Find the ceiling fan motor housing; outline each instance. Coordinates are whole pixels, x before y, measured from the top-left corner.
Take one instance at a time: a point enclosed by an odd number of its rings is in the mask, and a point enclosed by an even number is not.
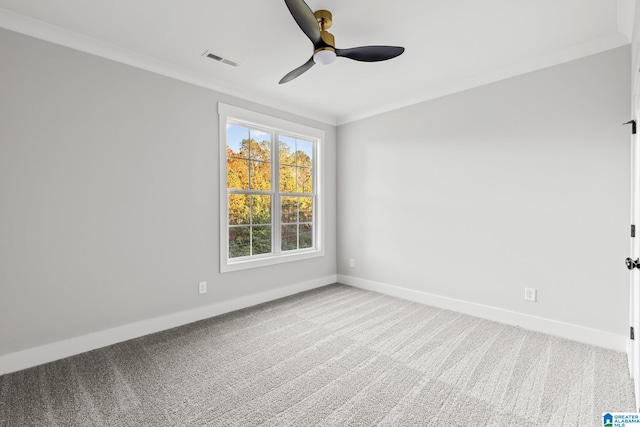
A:
[[[335,39],[333,35],[326,30],[332,26],[332,13],[326,10],[319,10],[313,13],[320,28],[320,36],[321,42],[316,45],[313,56],[315,62],[325,65],[329,64],[335,61],[336,56],[335,53]]]
[[[320,46],[316,45],[316,49],[314,51],[314,55],[322,51],[328,51],[335,52],[335,39],[333,35],[326,30],[332,26],[332,15],[330,11],[326,10],[319,10],[313,13],[320,28],[320,35],[321,41]]]
[[[321,31],[321,39],[324,45],[317,48],[315,51],[316,52],[323,50],[330,50],[335,51],[335,40],[334,36],[330,33],[326,31]]]

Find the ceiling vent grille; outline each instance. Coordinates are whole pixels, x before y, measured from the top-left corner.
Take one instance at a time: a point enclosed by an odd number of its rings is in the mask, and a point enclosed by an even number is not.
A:
[[[215,54],[207,50],[202,56],[218,61],[231,66],[236,67],[239,65],[235,62],[222,57]]]

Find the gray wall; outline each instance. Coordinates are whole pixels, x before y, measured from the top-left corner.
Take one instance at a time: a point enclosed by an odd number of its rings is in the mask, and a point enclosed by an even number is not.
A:
[[[628,274],[621,263],[628,253],[629,135],[621,123],[629,119],[630,48],[622,48],[339,127],[336,128],[106,60],[0,29],[0,356],[81,335],[339,273],[622,334],[626,333],[628,312]],[[218,100],[324,129],[327,134],[326,254],[324,258],[220,275],[218,271]],[[523,287],[538,288],[539,303],[523,302]],[[209,293],[197,295],[197,281],[208,280]],[[340,185],[336,212],[336,167]],[[348,268],[348,258],[356,258],[356,268]]]
[[[335,224],[335,128],[73,50],[0,29],[0,355],[130,323],[336,274]],[[219,274],[219,216],[218,100],[326,130],[326,257],[236,273]],[[197,282],[205,280],[209,283],[209,293],[198,296]]]
[[[338,127],[338,274],[346,275],[620,334],[628,331],[628,274],[623,264],[629,248],[629,128],[620,125],[630,118],[630,50],[628,46]],[[524,302],[524,287],[538,288],[538,303]],[[356,260],[356,268],[349,268],[349,257]]]

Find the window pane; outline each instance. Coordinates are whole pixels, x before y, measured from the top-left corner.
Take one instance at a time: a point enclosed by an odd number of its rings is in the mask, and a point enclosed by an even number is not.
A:
[[[296,192],[296,166],[280,166],[280,192]]]
[[[237,157],[248,158],[248,147],[247,142],[249,139],[249,128],[234,124],[227,124],[227,139],[226,143],[227,153],[227,157]]]
[[[300,249],[311,248],[313,247],[313,241],[312,224],[300,224],[299,229],[299,243]]]
[[[296,149],[296,142],[295,138],[284,136],[279,136],[279,158],[280,164],[285,165],[285,164],[292,165],[296,163],[295,155]]]
[[[251,129],[250,132],[250,158],[255,160],[270,161],[271,157],[271,143],[272,137],[271,133]]]
[[[281,244],[281,251],[293,250],[297,249],[297,225],[282,225]]]
[[[229,225],[250,224],[250,212],[249,195],[234,194],[230,194],[228,198],[228,213]]]
[[[227,188],[234,189],[248,189],[249,181],[249,163],[248,161],[235,158],[227,158]]]
[[[252,254],[254,255],[267,253],[271,253],[271,226],[253,226],[252,229]]]
[[[271,187],[270,181],[271,179],[271,165],[270,163],[251,161],[250,164],[251,169],[250,174],[251,177],[250,182],[250,190],[269,191]]]
[[[296,140],[296,153],[297,165],[299,166],[312,167],[313,151],[313,143],[309,141],[301,140]]]
[[[297,197],[282,197],[281,202],[281,213],[282,211],[281,220],[282,223],[295,223],[298,221],[297,216],[298,205]]]
[[[234,227],[229,227],[229,258],[233,258],[245,256],[249,256],[251,247],[250,246],[250,226],[236,226]]]
[[[252,224],[271,224],[271,196],[264,195],[266,196],[252,196]]]
[[[312,193],[313,190],[312,185],[312,172],[311,168],[302,168],[298,167],[297,170],[297,192],[302,193]]]
[[[299,211],[300,213],[299,218],[299,222],[312,222],[313,218],[313,199],[310,197],[299,197]]]
[[[317,235],[316,212],[322,197],[316,184],[316,177],[322,172],[316,168],[321,146],[322,130],[294,123],[289,126],[287,121],[258,115],[221,103],[219,107],[220,127],[225,133],[222,138],[227,153],[219,159],[221,167],[227,167],[220,184],[224,204],[219,209],[227,214],[220,217],[222,234],[220,260],[220,270],[224,272],[280,263],[322,255]],[[318,250],[317,254],[309,248]]]

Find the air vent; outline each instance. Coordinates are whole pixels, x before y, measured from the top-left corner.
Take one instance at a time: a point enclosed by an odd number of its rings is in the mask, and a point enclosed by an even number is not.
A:
[[[202,56],[218,61],[231,66],[236,67],[238,66],[238,63],[232,61],[217,55],[209,51],[206,51]]]

